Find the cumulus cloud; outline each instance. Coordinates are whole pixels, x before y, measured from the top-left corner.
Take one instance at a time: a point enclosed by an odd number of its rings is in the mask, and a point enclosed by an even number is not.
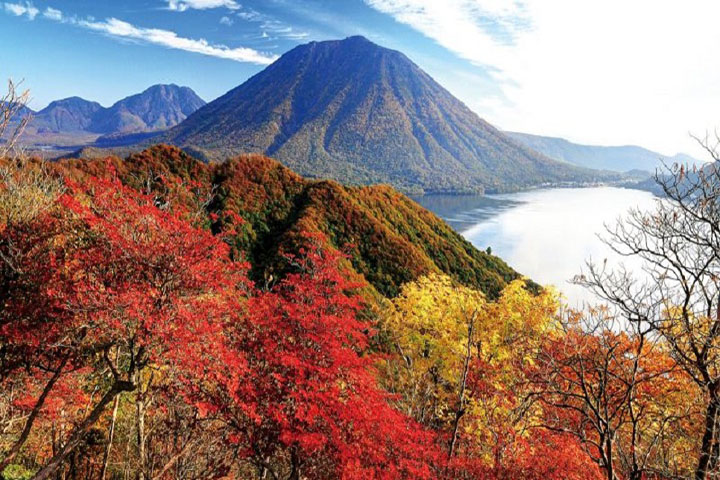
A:
[[[5,11],[13,15],[18,16],[26,16],[30,20],[34,20],[39,13],[39,9],[33,6],[33,4],[29,2],[22,3],[4,3],[4,7]]]
[[[471,105],[492,105],[492,109],[477,111],[503,128],[568,137],[576,141],[601,144],[638,143],[670,155],[680,149],[698,153],[686,132],[701,133],[720,125],[717,113],[720,109],[720,63],[709,61],[720,42],[720,33],[715,24],[720,12],[720,2],[712,0],[688,0],[682,3],[647,0],[608,0],[601,2],[590,0],[443,0],[365,0],[366,4],[423,34],[459,57],[489,72],[502,89],[497,102],[481,98],[488,93],[470,85],[460,94]]]
[[[219,23],[224,25],[231,26],[233,25],[234,21],[234,20],[227,16],[222,16],[219,22]]]
[[[240,5],[234,0],[167,0],[167,9],[182,12],[191,9],[199,9],[197,10],[211,9],[223,7],[234,10],[239,9]]]

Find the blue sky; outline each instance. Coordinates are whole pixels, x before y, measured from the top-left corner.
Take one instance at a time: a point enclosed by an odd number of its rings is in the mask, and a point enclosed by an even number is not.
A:
[[[32,108],[42,108],[51,100],[76,95],[107,105],[156,83],[173,83],[189,86],[208,101],[238,85],[286,51],[299,44],[360,34],[381,45],[402,51],[480,115],[501,128],[565,137],[575,141],[598,144],[639,144],[669,154],[682,151],[699,154],[687,133],[701,134],[720,125],[720,68],[709,60],[720,42],[714,23],[720,14],[719,1],[691,0],[682,3],[647,0],[427,0],[141,0],[110,1],[92,0],[0,0],[0,77],[23,79],[32,92]]]
[[[475,75],[483,74],[478,68],[456,58],[430,39],[360,1],[309,0],[304,2],[276,0],[234,2],[230,0],[201,0],[197,1],[139,0],[116,2],[66,0],[4,2],[4,14],[0,16],[0,39],[6,46],[0,52],[0,75],[25,80],[25,86],[32,90],[32,107],[40,108],[55,99],[76,95],[108,105],[121,98],[157,83],[173,83],[189,86],[209,102],[261,70],[277,56],[302,43],[361,34],[380,44],[403,51],[430,71],[456,70]],[[175,48],[151,39],[150,28],[176,34]],[[207,53],[198,53],[178,39],[206,42],[210,48]]]

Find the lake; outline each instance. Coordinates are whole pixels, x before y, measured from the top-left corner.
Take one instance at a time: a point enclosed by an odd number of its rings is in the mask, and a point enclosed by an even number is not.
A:
[[[605,232],[604,224],[612,224],[631,208],[652,209],[656,200],[652,194],[643,191],[612,187],[542,189],[510,194],[478,196],[429,195],[415,198],[421,205],[437,214],[478,248],[484,250],[488,247],[519,272],[544,285],[553,285],[562,292],[571,307],[594,299],[591,293],[568,282],[583,269],[588,258],[600,262],[607,258],[611,264],[623,261],[597,237]]]

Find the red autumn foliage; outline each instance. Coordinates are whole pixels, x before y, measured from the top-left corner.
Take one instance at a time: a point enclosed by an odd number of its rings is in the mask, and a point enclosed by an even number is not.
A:
[[[310,249],[291,259],[296,270],[269,292],[253,291],[245,276],[246,265],[231,261],[230,249],[220,238],[197,229],[183,219],[184,211],[162,211],[151,198],[110,179],[90,178],[84,186],[72,185],[53,210],[29,223],[8,226],[3,246],[14,262],[6,264],[5,280],[6,304],[0,323],[1,342],[18,362],[4,365],[9,378],[25,365],[67,370],[88,369],[85,388],[105,389],[106,395],[95,403],[92,413],[76,419],[76,427],[68,436],[66,450],[75,448],[115,395],[135,389],[143,368],[170,367],[175,383],[170,387],[195,406],[200,415],[227,418],[236,431],[227,437],[244,447],[244,455],[252,462],[271,460],[309,478],[432,478],[431,464],[436,456],[433,437],[389,405],[374,379],[372,356],[366,353],[369,324],[358,319],[362,303],[338,269],[339,253],[316,246],[324,240],[316,236],[309,239]]]
[[[319,244],[325,240],[315,235],[305,238],[310,248],[299,257],[288,257],[296,271],[285,278],[271,291],[258,292],[247,302],[247,316],[234,332],[234,350],[248,352],[248,375],[242,382],[210,391],[197,388],[194,395],[201,400],[205,413],[227,415],[237,431],[233,437],[242,447],[249,462],[267,470],[285,470],[288,474],[317,479],[327,478],[360,479],[433,478],[431,467],[439,458],[434,437],[388,404],[386,394],[380,390],[373,374],[374,357],[366,352],[369,325],[360,319],[361,299],[350,292],[359,285],[349,283],[338,267],[341,256],[337,251],[320,249]],[[239,409],[233,396],[243,398],[249,395],[253,399],[242,403],[250,409]]]
[[[13,348],[24,350],[27,355],[60,355],[64,352],[79,353],[107,347],[131,338],[135,348],[143,347],[150,355],[157,356],[164,351],[152,349],[155,340],[164,340],[164,348],[177,348],[166,341],[168,333],[181,327],[190,328],[191,310],[212,312],[219,294],[245,285],[244,265],[229,262],[227,246],[216,237],[194,228],[182,220],[177,212],[163,212],[154,206],[151,199],[114,181],[95,179],[86,187],[74,186],[58,200],[58,208],[28,224],[8,227],[4,242],[15,260],[6,287],[11,301],[5,305],[0,333],[11,342]],[[192,323],[201,321],[199,315]],[[200,329],[205,325],[191,325]]]
[[[225,365],[231,376],[242,375],[242,363],[237,354],[228,362],[222,334],[228,324],[236,322],[239,301],[248,287],[244,264],[231,261],[228,246],[219,238],[193,227],[182,218],[183,211],[163,211],[157,208],[152,199],[113,180],[92,178],[82,186],[71,184],[50,211],[28,222],[8,225],[2,240],[4,308],[0,314],[0,336],[3,347],[3,375],[8,376],[22,368],[33,367],[61,373],[90,367],[89,381],[102,391],[108,383],[112,386],[97,403],[85,420],[80,419],[65,444],[69,450],[80,441],[115,395],[136,389],[139,374],[148,365],[167,365],[177,369],[180,378],[196,380],[195,374],[205,368],[201,365]]]
[[[244,159],[209,168],[183,157],[175,166],[171,162],[135,187],[114,178],[112,164],[95,163],[102,177],[82,176],[82,183],[71,183],[52,209],[29,221],[3,225],[0,240],[0,387],[10,391],[10,417],[34,431],[24,462],[38,472],[36,478],[95,478],[94,461],[76,462],[94,447],[95,460],[107,441],[111,399],[123,396],[125,454],[136,446],[141,428],[131,424],[139,401],[157,436],[145,443],[155,454],[139,453],[131,468],[145,478],[273,478],[286,480],[383,479],[595,480],[601,473],[579,437],[539,428],[518,427],[506,417],[485,421],[495,441],[491,446],[469,427],[458,434],[463,447],[448,455],[449,430],[439,425],[420,425],[395,408],[376,380],[377,357],[369,343],[374,333],[368,307],[358,293],[364,285],[348,280],[365,277],[387,287],[425,272],[422,259],[393,234],[366,234],[385,230],[375,212],[393,192],[349,189],[321,182],[306,183],[267,159]],[[248,265],[236,260],[238,238],[253,232],[268,236],[294,211],[298,222],[284,226],[284,239],[272,248],[290,247],[282,273],[270,289],[257,288],[247,279]],[[508,411],[523,405],[518,391],[496,385],[503,370],[479,358],[471,361],[468,387]],[[198,216],[196,207],[212,182],[224,175],[222,201]],[[539,402],[543,408],[530,412],[549,428],[549,413],[568,423],[578,420],[550,402]],[[640,383],[636,400],[651,400],[659,395],[655,375]],[[14,444],[0,462],[10,462],[28,437],[11,424]],[[348,259],[331,246],[343,240],[358,241]],[[514,358],[504,363],[523,376],[524,361]],[[386,261],[404,272],[383,279]],[[399,228],[408,222],[399,212],[386,221]],[[145,168],[156,164],[156,158],[141,155],[135,160]],[[404,201],[394,211],[410,214],[415,207]],[[278,195],[289,197],[269,211],[265,207]],[[61,437],[48,442],[42,434],[49,429]],[[251,242],[257,256],[265,255],[263,244]],[[379,249],[384,251],[383,261],[372,265]],[[253,173],[253,164],[267,167]],[[672,384],[661,392],[676,392]],[[542,352],[553,354],[548,343]],[[201,228],[212,226],[217,235]],[[278,190],[262,187],[273,183]]]

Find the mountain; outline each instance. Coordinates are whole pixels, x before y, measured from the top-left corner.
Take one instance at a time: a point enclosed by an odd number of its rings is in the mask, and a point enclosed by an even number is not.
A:
[[[72,97],[54,101],[36,113],[26,107],[21,116],[29,113],[33,115],[22,138],[23,143],[30,148],[34,146],[45,149],[52,146],[82,146],[92,144],[100,139],[111,140],[117,136],[134,135],[145,135],[174,126],[206,103],[192,89],[175,85],[154,85],[141,93],[127,97],[106,108],[96,102],[77,97]]]
[[[244,155],[219,163],[207,163],[194,159],[178,148],[159,145],[121,160],[117,157],[100,159],[66,159],[52,164],[79,182],[87,175],[116,175],[125,184],[144,191],[150,186],[161,201],[186,204],[193,213],[200,208],[207,224],[217,231],[222,229],[221,220],[211,220],[215,213],[222,219],[228,211],[239,215],[246,221],[229,243],[240,250],[253,267],[252,274],[256,281],[272,281],[287,263],[283,254],[297,252],[303,246],[301,232],[322,233],[328,238],[329,246],[346,251],[353,274],[369,283],[373,295],[395,296],[402,284],[431,272],[444,272],[463,284],[480,288],[490,296],[498,295],[502,287],[520,275],[499,258],[477,249],[436,216],[389,186],[347,187],[333,181],[304,179],[276,161],[260,155]],[[206,192],[215,192],[211,202],[207,201]],[[193,192],[200,192],[199,200]]]
[[[10,122],[16,122],[26,117],[31,116],[37,114],[32,109],[24,105],[20,105],[16,112],[15,117],[10,119]],[[8,102],[0,102],[0,105],[9,107],[13,105],[18,105]]]
[[[92,124],[94,116],[104,108],[98,103],[86,100],[79,97],[72,97],[51,102],[47,107],[39,111],[35,116],[31,124],[39,133],[48,132],[73,132],[86,130]]]
[[[531,148],[552,158],[579,166],[589,168],[622,172],[629,172],[635,170],[647,172],[654,172],[664,161],[670,164],[674,163],[703,164],[698,160],[685,154],[679,153],[672,157],[666,157],[656,152],[637,146],[598,146],[577,144],[561,138],[543,136],[514,132],[504,132],[509,136]]]
[[[495,192],[566,181],[591,181],[608,176],[552,160],[518,143],[480,118],[401,53],[381,47],[362,37],[351,37],[343,40],[314,42],[296,47],[241,85],[203,107],[158,139],[180,146],[207,159],[219,160],[238,153],[255,152],[272,156],[302,175],[334,179],[350,184],[389,183],[406,191],[443,192]]]
[[[119,101],[95,115],[89,128],[90,131],[108,134],[147,132],[167,129],[183,121],[186,117],[206,104],[190,87],[181,87],[174,85],[154,85],[141,93],[127,97]]]

